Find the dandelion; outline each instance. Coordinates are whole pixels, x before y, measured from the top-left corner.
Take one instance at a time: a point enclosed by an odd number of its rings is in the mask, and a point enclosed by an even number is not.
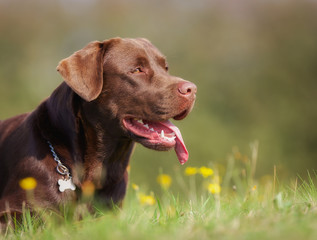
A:
[[[186,167],[185,171],[185,175],[188,176],[194,175],[198,173],[198,169],[195,167]]]
[[[28,177],[21,179],[19,182],[20,187],[25,190],[28,191],[35,189],[37,185],[37,182],[35,178],[31,177]]]
[[[95,185],[90,181],[85,181],[82,185],[81,190],[82,188],[82,192],[84,196],[89,197],[93,195],[95,191]]]
[[[150,206],[154,205],[156,201],[155,202],[155,198],[151,195],[140,194],[138,197],[139,199],[139,203],[140,201],[141,205],[146,205]]]
[[[210,168],[208,168],[204,166],[202,167],[200,167],[199,172],[204,178],[208,178],[207,177],[212,175],[213,174],[213,170]]]
[[[131,186],[133,190],[138,191],[139,190],[139,186],[136,184],[132,183]]]
[[[218,184],[210,183],[208,186],[208,191],[213,194],[219,194],[221,191],[221,186]]]
[[[256,187],[258,186],[254,185],[251,190],[254,191],[258,188]]]
[[[170,186],[172,182],[172,178],[169,175],[165,174],[161,174],[157,177],[157,181],[163,189],[168,189]]]

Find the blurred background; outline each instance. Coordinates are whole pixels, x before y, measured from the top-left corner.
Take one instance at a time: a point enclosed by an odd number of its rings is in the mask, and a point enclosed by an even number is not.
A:
[[[191,157],[184,167],[179,164],[174,152],[155,152],[138,145],[131,163],[131,181],[139,184],[144,183],[151,187],[155,185],[155,177],[160,171],[172,175],[175,171],[183,171],[186,166],[226,166],[229,154],[238,153],[243,161],[245,155],[250,156],[250,142],[259,141],[257,177],[273,173],[273,165],[277,166],[279,178],[294,177],[317,168],[317,1],[311,0],[294,1],[290,0],[231,0],[197,0],[193,1],[177,0],[60,0],[52,1],[30,0],[0,0],[0,120],[24,112],[31,111],[61,83],[62,79],[56,71],[57,62],[94,40],[102,40],[114,37],[146,37],[167,56],[171,73],[196,83],[198,90],[196,105],[192,113],[185,120],[175,123],[181,130]]]

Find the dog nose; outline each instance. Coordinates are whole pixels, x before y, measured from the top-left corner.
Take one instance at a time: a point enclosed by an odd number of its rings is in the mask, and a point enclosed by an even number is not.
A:
[[[178,90],[181,95],[188,96],[194,95],[197,91],[197,86],[193,83],[185,81],[180,83],[179,82],[178,89]]]

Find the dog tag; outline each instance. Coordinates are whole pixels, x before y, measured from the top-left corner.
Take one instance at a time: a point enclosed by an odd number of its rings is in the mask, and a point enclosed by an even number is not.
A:
[[[73,183],[72,180],[72,178],[70,178],[66,180],[62,179],[59,179],[58,182],[59,186],[59,190],[60,192],[64,192],[65,190],[69,189],[73,191],[77,188],[76,187]]]

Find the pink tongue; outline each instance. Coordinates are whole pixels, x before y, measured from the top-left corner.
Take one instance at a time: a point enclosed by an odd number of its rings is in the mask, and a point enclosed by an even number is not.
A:
[[[160,123],[174,132],[176,136],[176,140],[175,151],[179,160],[179,162],[183,165],[188,159],[189,155],[182,137],[180,130],[173,124],[168,120],[164,122],[160,122]]]

